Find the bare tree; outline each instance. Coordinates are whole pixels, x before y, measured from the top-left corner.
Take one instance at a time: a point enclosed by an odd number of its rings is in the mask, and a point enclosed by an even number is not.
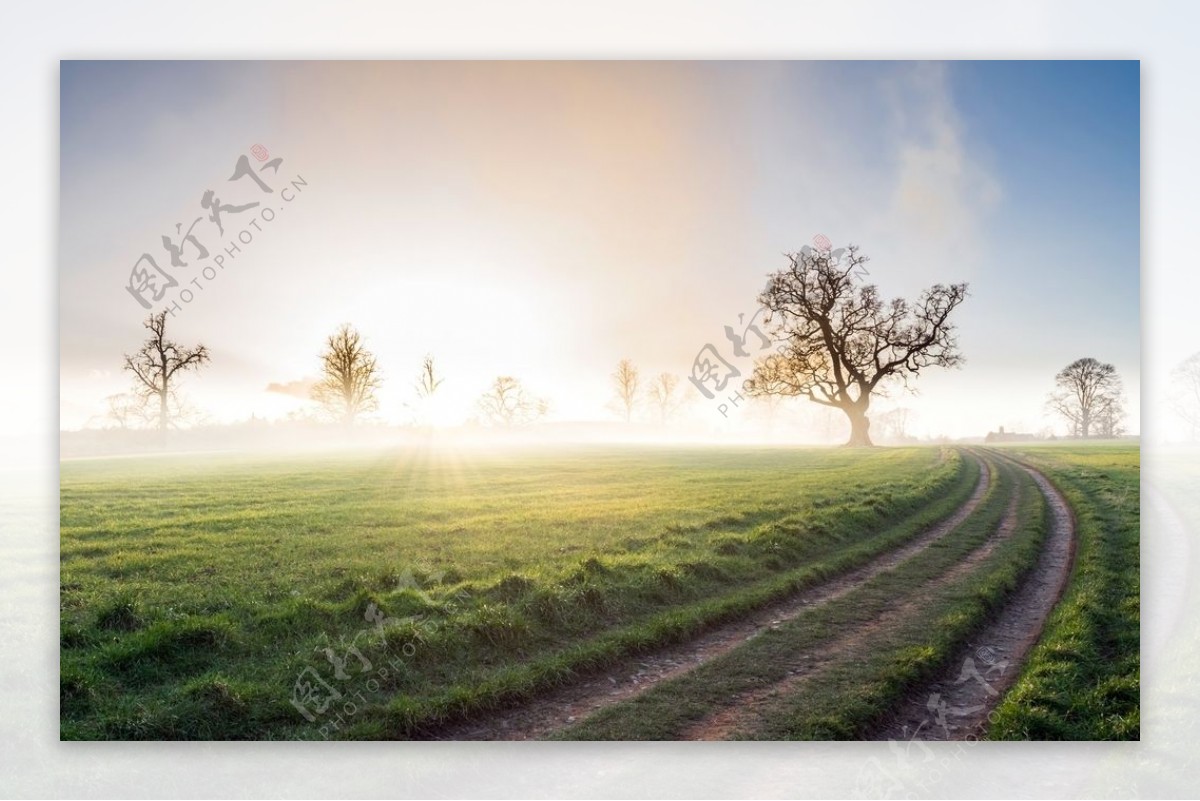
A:
[[[772,275],[759,300],[767,311],[765,321],[781,346],[776,353],[758,361],[744,388],[752,395],[774,394],[806,397],[815,403],[841,410],[850,421],[849,446],[871,446],[868,412],[871,398],[886,380],[895,379],[905,384],[927,367],[956,367],[962,363],[949,315],[967,297],[967,284],[935,285],[924,292],[914,304],[900,298],[885,303],[874,285],[862,284],[860,266],[868,260],[854,246],[834,252],[808,249],[787,255],[790,266]]]
[[[614,388],[614,407],[618,413],[622,415],[627,423],[631,421],[637,401],[640,384],[640,375],[636,366],[628,359],[623,359],[618,363],[616,371],[611,376]]]
[[[1056,389],[1048,398],[1047,404],[1050,409],[1064,418],[1069,423],[1071,436],[1089,438],[1094,432],[1103,436],[1114,436],[1123,415],[1123,394],[1121,382],[1113,364],[1102,363],[1090,356],[1076,360],[1060,371],[1055,377]]]
[[[433,357],[427,354],[423,361],[421,372],[415,387],[418,397],[422,399],[432,398],[445,379],[438,377]]]
[[[1171,379],[1170,401],[1174,410],[1189,427],[1191,439],[1195,440],[1200,432],[1200,351],[1191,355],[1172,370]]]
[[[166,311],[148,318],[143,325],[151,334],[135,354],[124,356],[124,369],[134,374],[134,393],[142,401],[142,407],[151,415],[165,442],[166,432],[175,422],[179,405],[177,390],[177,375],[190,370],[196,370],[209,361],[209,352],[203,344],[191,348],[185,348],[167,338],[165,332]]]
[[[550,409],[547,399],[534,397],[526,391],[519,380],[510,376],[500,376],[495,379],[489,389],[478,400],[477,407],[484,420],[489,423],[507,428],[530,424],[545,416]]]
[[[680,407],[682,400],[676,391],[680,380],[674,373],[662,372],[654,379],[648,390],[648,395],[651,403],[656,409],[660,424],[665,425],[668,420]]]
[[[148,405],[145,397],[136,393],[118,393],[105,397],[107,409],[104,417],[113,423],[116,428],[123,430],[145,426],[149,424]]]
[[[434,398],[438,390],[444,381],[437,370],[435,362],[432,356],[426,355],[423,360],[421,370],[416,381],[413,386],[416,394],[415,403],[404,402],[403,406],[411,412],[413,425],[425,426],[431,424],[431,410],[434,405]]]
[[[1100,404],[1094,419],[1097,436],[1104,438],[1117,438],[1125,433],[1124,421],[1125,413],[1123,393],[1106,399]]]
[[[335,333],[328,337],[325,350],[321,355],[321,378],[312,390],[312,397],[332,417],[348,427],[352,426],[361,414],[378,409],[377,392],[382,383],[375,356],[365,348],[361,335],[350,324],[343,324]]]
[[[911,411],[905,407],[896,407],[879,416],[879,422],[883,430],[885,439],[901,443],[908,440],[907,427]]]

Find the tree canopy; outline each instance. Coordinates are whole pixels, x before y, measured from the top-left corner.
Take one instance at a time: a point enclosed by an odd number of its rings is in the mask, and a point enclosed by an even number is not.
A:
[[[1066,366],[1055,377],[1056,388],[1048,400],[1049,407],[1067,421],[1071,429],[1071,435],[1086,438],[1096,435],[1103,437],[1115,437],[1121,433],[1121,423],[1124,416],[1122,384],[1114,366],[1086,356]]]
[[[928,367],[958,367],[962,362],[950,316],[967,296],[967,284],[937,284],[924,291],[914,303],[899,297],[885,302],[875,285],[862,283],[859,269],[867,260],[855,246],[835,251],[806,248],[787,255],[789,266],[772,275],[758,302],[768,311],[764,321],[778,346],[776,352],[759,361],[744,388],[752,395],[804,396],[812,402],[841,410],[848,418],[852,429],[847,446],[871,446],[868,413],[872,394],[882,390],[884,382],[894,379],[905,385]]]
[[[176,376],[184,372],[197,370],[210,360],[208,349],[202,344],[189,348],[168,339],[165,332],[166,311],[151,316],[142,324],[151,333],[136,354],[124,355],[124,369],[132,373],[135,380],[134,391],[148,417],[155,420],[163,436],[178,414],[179,404]]]
[[[360,333],[348,324],[343,324],[336,332],[328,337],[325,350],[321,354],[321,378],[312,391],[312,396],[330,416],[350,427],[361,415],[378,409],[377,391],[381,385],[381,378],[374,355],[366,348]]]

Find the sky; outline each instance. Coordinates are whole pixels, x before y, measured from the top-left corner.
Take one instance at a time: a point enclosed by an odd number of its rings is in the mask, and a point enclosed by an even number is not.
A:
[[[214,422],[281,417],[312,406],[287,390],[314,378],[324,338],[345,321],[361,331],[384,371],[378,418],[403,424],[423,356],[432,354],[445,377],[438,421],[461,423],[494,376],[512,375],[550,402],[554,420],[613,420],[609,375],[624,357],[646,374],[689,375],[699,350],[711,342],[736,368],[723,328],[743,328],[768,275],[817,235],[860,247],[882,295],[913,297],[932,283],[969,282],[971,296],[955,314],[964,366],[922,373],[914,394],[894,393],[873,406],[911,408],[910,434],[978,437],[990,430],[1063,429],[1043,407],[1057,370],[1084,355],[1115,364],[1124,382],[1132,432],[1139,418],[1139,64],[1135,62],[63,62],[61,67],[60,422],[64,430],[102,424],[106,397],[129,388],[121,356],[138,348],[147,313],[124,286],[143,252],[179,283],[151,308],[180,304],[167,326],[172,339],[208,346],[213,361],[180,385],[189,403]],[[689,416],[721,432],[737,430],[742,408],[720,410],[684,381]],[[209,258],[185,244],[176,267],[160,240],[191,227]],[[222,213],[222,234],[201,205],[207,189],[232,210]],[[247,175],[228,181],[242,156],[270,194]]]

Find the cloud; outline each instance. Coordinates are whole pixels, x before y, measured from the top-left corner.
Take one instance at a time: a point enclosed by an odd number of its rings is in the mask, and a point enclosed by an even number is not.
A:
[[[306,400],[310,398],[312,390],[316,383],[316,380],[311,378],[304,378],[283,383],[271,382],[266,386],[265,391],[272,393],[280,394]]]
[[[930,70],[918,70],[910,88],[924,104],[923,114],[900,149],[900,170],[893,198],[894,207],[898,214],[920,222],[931,232],[953,232],[974,228],[976,215],[994,203],[999,197],[999,184],[967,151],[962,124],[952,106],[943,65],[934,65]]]
[[[894,149],[888,202],[883,211],[882,224],[892,258],[906,274],[928,280],[959,280],[971,277],[967,273],[985,249],[983,238],[986,217],[1002,197],[1002,186],[967,130],[955,106],[945,63],[918,63],[903,70],[887,85],[887,96]],[[924,275],[931,268],[938,274]]]

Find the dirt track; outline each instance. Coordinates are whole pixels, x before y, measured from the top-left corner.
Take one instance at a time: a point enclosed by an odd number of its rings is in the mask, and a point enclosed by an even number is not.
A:
[[[768,708],[776,698],[787,696],[798,690],[805,680],[835,660],[849,656],[857,649],[863,648],[871,636],[898,624],[918,611],[923,604],[925,593],[950,584],[968,573],[990,556],[998,544],[1012,535],[1017,528],[1019,495],[1014,493],[999,524],[986,541],[963,560],[933,582],[924,586],[920,595],[894,607],[868,623],[854,628],[817,648],[796,655],[796,661],[789,666],[789,677],[777,683],[760,687],[709,715],[684,731],[679,740],[726,740],[743,733],[752,733],[762,708]]]
[[[597,675],[591,675],[518,706],[437,732],[436,740],[522,740],[543,738],[564,730],[597,711],[633,698],[666,680],[686,674],[812,608],[839,598],[875,577],[915,557],[957,528],[977,509],[997,479],[994,468],[974,455],[981,467],[980,478],[971,496],[957,511],[903,545],[878,556],[866,564],[683,643],[640,656]],[[952,669],[910,694],[887,722],[869,739],[961,739],[980,735],[986,727],[987,716],[1019,674],[1019,666],[1039,636],[1069,577],[1074,551],[1074,520],[1066,500],[1040,472],[1007,457],[1000,457],[1029,474],[1049,505],[1052,523],[1037,564],[994,621],[988,624],[955,658]],[[760,711],[780,696],[800,691],[803,681],[840,656],[845,655],[881,629],[911,613],[921,599],[915,597],[868,623],[798,657],[787,679],[735,698],[686,730],[680,739],[717,740],[752,731]],[[935,581],[937,586],[948,585],[984,561],[1018,526],[1018,493],[1014,492],[999,526],[983,544]]]
[[[445,740],[524,740],[541,738],[563,729],[601,709],[634,697],[664,681],[688,672],[734,649],[763,631],[789,620],[811,608],[841,597],[872,578],[912,558],[954,530],[975,511],[997,478],[987,462],[977,459],[981,470],[980,479],[968,500],[951,515],[903,545],[878,556],[866,564],[741,618],[710,630],[696,639],[640,656],[621,665],[542,695],[533,701],[474,721],[440,730],[435,738]]]
[[[952,662],[949,670],[927,685],[913,692],[897,710],[894,718],[871,739],[912,740],[960,740],[982,736],[986,730],[989,715],[1019,675],[1021,665],[1042,633],[1046,620],[1063,593],[1072,568],[1075,546],[1075,521],[1067,501],[1045,476],[1029,466],[1010,460],[1032,477],[1048,503],[1051,514],[1051,526],[1038,561],[1031,573],[1008,601],[998,616],[974,637]]]

